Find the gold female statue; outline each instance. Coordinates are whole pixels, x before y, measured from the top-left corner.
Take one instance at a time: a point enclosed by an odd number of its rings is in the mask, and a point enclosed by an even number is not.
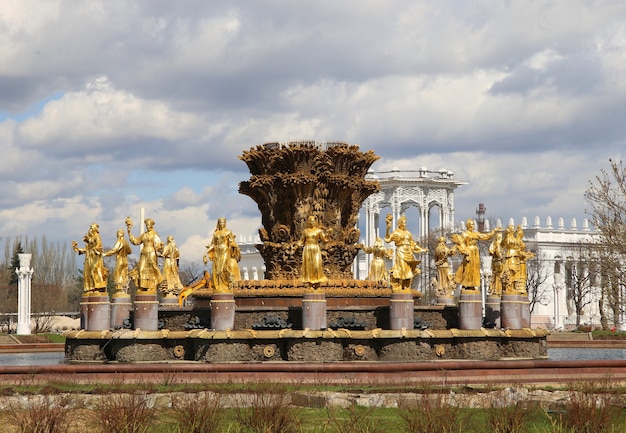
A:
[[[159,256],[164,257],[163,268],[163,275],[166,282],[166,286],[163,290],[164,295],[169,296],[178,296],[183,288],[179,275],[179,264],[180,253],[177,247],[173,236],[167,236],[167,242]]]
[[[213,264],[212,275],[212,283],[215,293],[227,293],[231,291],[231,287],[233,283],[241,279],[238,263],[241,258],[241,253],[238,245],[235,240],[235,236],[231,231],[226,228],[226,218],[219,218],[215,229],[211,243],[207,246],[207,250],[203,257],[205,265],[210,259]]]
[[[80,255],[85,254],[83,276],[84,283],[83,285],[85,293],[94,292],[106,292],[108,276],[108,271],[103,262],[103,250],[98,223],[91,224],[87,233],[84,237],[85,247],[79,249],[77,241],[72,241],[72,249]]]
[[[386,267],[385,258],[390,259],[393,257],[393,251],[390,249],[384,248],[383,241],[380,237],[377,237],[373,246],[372,247],[362,246],[361,247],[365,253],[373,255],[369,269],[368,280],[373,281],[389,281],[389,274]]]
[[[156,294],[156,289],[163,279],[158,263],[157,252],[162,250],[163,245],[158,234],[154,229],[154,221],[149,218],[144,220],[146,231],[138,237],[134,237],[131,232],[133,224],[131,219],[127,216],[126,224],[130,242],[134,245],[142,245],[139,261],[132,273],[139,291]]]
[[[455,287],[455,283],[450,271],[450,266],[448,258],[456,253],[455,248],[449,248],[446,244],[446,236],[442,236],[438,238],[438,244],[435,250],[435,264],[437,271],[437,283],[436,281],[437,294],[441,296],[450,296],[453,294]]]
[[[480,257],[478,245],[479,240],[487,240],[491,239],[499,228],[494,229],[489,233],[480,233],[475,231],[475,225],[473,219],[468,219],[466,225],[466,230],[461,234],[453,237],[457,246],[457,251],[464,256],[463,260],[455,275],[455,280],[457,284],[461,284],[464,289],[475,290],[479,290],[480,286]]]
[[[116,256],[116,261],[113,276],[116,293],[118,295],[128,293],[129,282],[128,255],[132,253],[132,250],[130,245],[124,236],[124,231],[120,228],[117,232],[117,240],[113,248],[102,255],[106,257],[114,255]]]
[[[506,230],[502,245],[506,255],[503,268],[503,290],[508,294],[527,294],[526,287],[527,274],[526,261],[534,256],[534,254],[526,251],[525,243],[523,241],[523,229],[519,225],[516,232],[513,226],[509,226]]]
[[[415,258],[414,253],[422,253],[428,250],[419,246],[414,240],[411,233],[406,228],[406,217],[403,215],[398,219],[397,228],[391,233],[392,215],[388,214],[386,218],[386,235],[384,240],[389,243],[393,242],[396,247],[395,257],[392,268],[390,272],[391,276],[392,290],[397,291],[401,291],[410,290],[413,277],[419,275],[421,271],[417,268],[421,261]]]
[[[297,245],[303,247],[301,274],[301,280],[315,288],[319,287],[322,282],[326,282],[327,278],[324,272],[323,262],[320,245],[321,242],[328,242],[329,238],[324,230],[318,226],[318,218],[312,215],[307,218],[306,226],[302,233],[302,236]]]
[[[492,274],[489,289],[489,295],[501,296],[503,287],[502,280],[503,266],[505,258],[505,252],[502,246],[502,241],[503,239],[502,232],[497,232],[492,242],[489,247],[489,253],[492,259],[491,266]]]

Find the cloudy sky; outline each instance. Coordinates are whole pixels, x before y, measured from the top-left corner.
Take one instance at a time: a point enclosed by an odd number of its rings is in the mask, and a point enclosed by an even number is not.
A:
[[[99,222],[105,246],[114,244],[115,231],[129,214],[139,226],[139,209],[144,208],[162,236],[174,235],[185,259],[200,256],[218,217],[227,216],[230,228],[240,236],[255,233],[261,221],[255,202],[237,192],[238,183],[250,177],[240,153],[264,142],[297,140],[346,141],[381,156],[373,170],[446,168],[468,183],[455,192],[457,220],[473,216],[478,202],[484,202],[491,218],[551,217],[578,218],[579,227],[587,206],[582,196],[590,179],[609,166],[608,158],[622,158],[626,133],[626,2],[561,0],[407,1],[384,0],[301,1],[41,0],[2,0],[0,8],[0,238],[43,235],[54,241],[81,240],[90,223]]]

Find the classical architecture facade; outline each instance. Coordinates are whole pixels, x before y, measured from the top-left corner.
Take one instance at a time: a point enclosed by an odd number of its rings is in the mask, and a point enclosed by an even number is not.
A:
[[[377,193],[370,195],[365,201],[363,205],[365,216],[365,245],[372,245],[378,236],[384,237],[385,228],[384,221],[381,228],[380,215],[385,207],[393,217],[394,228],[399,217],[414,206],[419,212],[419,233],[414,233],[415,238],[424,238],[431,227],[448,231],[454,227],[454,192],[456,188],[467,183],[454,179],[453,172],[443,169],[436,171],[431,171],[425,168],[413,171],[406,171],[394,170],[387,172],[369,172],[367,178],[380,182],[381,190]],[[435,216],[437,221],[432,221]]]

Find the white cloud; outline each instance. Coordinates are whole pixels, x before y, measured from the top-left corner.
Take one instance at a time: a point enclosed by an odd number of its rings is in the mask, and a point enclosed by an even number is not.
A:
[[[216,2],[173,3],[168,0],[51,1],[9,0],[0,5],[0,177],[0,238],[20,233],[39,233],[64,239],[80,237],[91,222],[98,221],[109,243],[127,214],[136,215],[143,206],[157,222],[157,229],[175,236],[181,251],[192,256],[200,254],[218,217],[226,216],[233,231],[242,236],[255,233],[260,221],[254,201],[237,193],[237,183],[250,177],[238,155],[263,142],[305,139],[348,141],[382,156],[374,168],[445,167],[471,183],[456,190],[457,218],[471,216],[479,200],[497,217],[580,217],[585,207],[582,195],[588,181],[624,148],[626,104],[626,29],[626,3],[575,0],[539,1],[411,2],[403,0],[380,2]]]

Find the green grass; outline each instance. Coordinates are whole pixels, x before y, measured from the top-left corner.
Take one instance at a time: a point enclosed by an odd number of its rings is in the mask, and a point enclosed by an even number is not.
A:
[[[54,333],[38,333],[40,334],[20,335],[15,335],[13,336],[23,343],[65,343],[66,339],[62,334]],[[0,334],[1,335],[8,335],[6,334]]]
[[[361,419],[354,421],[349,409],[338,409],[333,412],[320,408],[297,408],[301,421],[299,432],[304,433],[368,433],[372,432],[397,433],[409,433],[401,418],[401,409],[395,408],[375,408],[370,410],[366,407],[367,414]],[[559,412],[546,412],[538,409],[524,426],[522,432],[535,433],[554,433],[559,432],[570,433],[574,431],[565,429],[559,430],[555,429],[553,422],[559,418]],[[495,433],[487,419],[488,414],[486,409],[463,409],[473,422],[462,432],[481,433]],[[238,426],[234,409],[223,409],[225,421],[222,427],[222,432],[239,433],[246,432]],[[158,423],[150,431],[156,433],[165,433],[174,431],[172,423],[172,417],[169,411],[160,412]],[[622,413],[626,418],[626,409]],[[622,432],[616,429],[615,433]]]
[[[626,331],[616,331],[614,332],[601,330],[591,331],[592,336],[594,340],[602,340],[611,339],[622,340],[626,340]]]

